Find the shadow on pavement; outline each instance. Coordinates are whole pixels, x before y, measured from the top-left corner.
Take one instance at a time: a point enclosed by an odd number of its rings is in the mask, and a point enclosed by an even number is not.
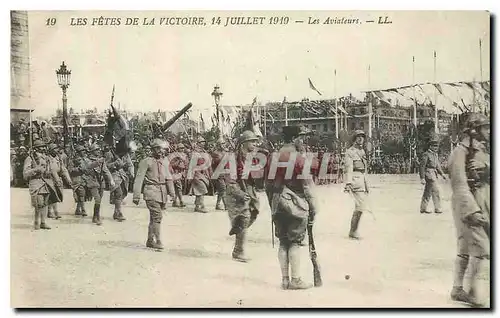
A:
[[[228,254],[225,253],[215,252],[206,251],[193,249],[168,249],[167,252],[181,257],[196,258],[209,258],[224,259],[228,259]]]
[[[31,230],[33,229],[33,225],[31,224],[11,224],[11,229],[26,230]]]
[[[106,241],[101,240],[96,243],[101,246],[112,247],[117,247],[134,249],[145,250],[148,248],[143,244],[137,242],[121,241],[106,240]]]

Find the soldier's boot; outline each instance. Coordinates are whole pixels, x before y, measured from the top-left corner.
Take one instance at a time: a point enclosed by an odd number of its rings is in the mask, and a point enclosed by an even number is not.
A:
[[[359,224],[362,213],[363,212],[355,211],[354,212],[352,216],[351,223],[350,227],[349,238],[357,240],[361,239],[360,238],[358,231]]]
[[[198,206],[195,207],[195,212],[206,213],[208,213],[208,209],[207,211],[204,205],[204,196],[196,196],[199,198],[198,201]]]
[[[41,217],[40,228],[43,229],[50,230],[51,228],[46,224],[45,220],[47,212],[47,206],[41,208],[40,213],[41,211],[40,216]]]
[[[161,223],[158,223],[154,222],[153,225],[153,232],[156,240],[153,244],[153,248],[157,249],[158,250],[163,250],[164,248],[164,247],[161,241]]]
[[[282,279],[281,288],[285,290],[289,288],[290,281],[289,276],[289,264],[288,247],[284,242],[280,242],[280,245],[278,251],[278,260],[279,260],[282,277]]]
[[[122,202],[121,200],[117,200],[115,203],[115,210],[117,214],[117,221],[121,222],[125,220],[127,219],[123,216],[121,205],[122,207]]]
[[[479,295],[479,275],[481,271],[481,266],[483,262],[482,258],[475,257],[471,257],[468,265],[470,272],[470,280],[469,287],[470,285],[469,298],[469,304],[474,307],[483,307],[485,306],[484,302],[480,299]]]
[[[178,195],[179,201],[179,207],[184,208],[182,207],[186,207],[186,205],[183,201],[182,194],[180,194]]]
[[[180,204],[179,204],[177,196],[175,196],[172,206],[175,207],[180,207]]]
[[[52,209],[53,207],[54,217],[57,220],[61,218],[60,214],[59,216],[58,208],[58,204],[56,203],[54,203]]]
[[[148,228],[148,234],[146,243],[146,247],[150,248],[154,248],[154,232],[153,225],[150,221]]]
[[[48,204],[47,212],[48,210],[47,214],[47,218],[54,218],[54,216],[52,212],[53,208],[55,204],[50,204],[49,206]]]
[[[75,214],[76,216],[80,216],[82,214],[81,209],[82,211],[82,204],[81,202],[77,202],[76,208],[75,210]]]
[[[34,230],[39,230],[40,228],[40,213],[41,213],[39,208],[35,208],[34,226]]]
[[[83,201],[81,204],[81,215],[82,217],[86,217],[87,215],[86,211],[85,210],[85,204]]]
[[[216,210],[223,210],[222,205],[221,207],[222,195],[218,193],[217,195]]]
[[[303,289],[308,289],[312,287],[312,284],[309,284],[303,281],[300,274],[300,270],[301,262],[300,263],[301,253],[300,247],[297,243],[292,243],[288,250],[288,256],[290,265],[291,273],[291,278],[288,289],[294,290]]]
[[[94,212],[92,220],[92,222],[99,226],[103,224],[102,223],[100,217],[100,204],[96,203],[95,202],[94,208]]]
[[[244,230],[237,234],[236,235],[234,249],[233,248],[232,256],[233,260],[246,263],[250,260],[246,255],[245,253],[246,235],[246,230]]]
[[[450,297],[454,301],[464,302],[469,303],[469,295],[464,291],[463,286],[465,273],[467,269],[469,261],[469,255],[460,254],[456,256],[454,266],[454,277],[453,286]]]

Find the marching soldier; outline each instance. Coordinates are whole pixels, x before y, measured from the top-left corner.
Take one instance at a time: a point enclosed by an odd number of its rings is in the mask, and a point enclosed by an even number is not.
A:
[[[73,192],[73,196],[76,203],[75,215],[84,217],[87,216],[84,203],[85,203],[87,196],[87,187],[84,176],[85,172],[85,165],[89,163],[85,153],[85,148],[81,145],[79,145],[74,148],[76,153],[73,159],[69,160],[68,169],[71,179]]]
[[[152,151],[152,156],[146,158],[141,161],[135,178],[133,196],[133,203],[137,205],[139,204],[141,192],[144,184],[143,196],[150,213],[150,218],[146,246],[152,248],[160,250],[164,248],[161,239],[161,231],[162,211],[165,210],[168,198],[166,185],[164,161],[162,157],[163,143],[160,139],[155,139],[151,145]]]
[[[489,119],[482,114],[472,112],[467,121],[464,137],[453,151],[449,160],[448,168],[452,190],[452,208],[457,234],[457,245],[458,249],[455,264],[453,288],[451,292],[452,300],[465,302],[475,306],[482,306],[478,292],[478,278],[484,258],[489,259],[490,253],[490,186],[491,170],[489,149],[490,135]],[[470,290],[467,294],[464,289],[464,277],[467,270],[470,274]]]
[[[279,241],[278,258],[282,275],[282,289],[307,289],[313,286],[303,281],[300,274],[301,250],[306,235],[308,222],[314,222],[316,211],[315,201],[311,191],[313,180],[309,173],[310,178],[298,178],[304,167],[304,157],[298,154],[295,161],[292,177],[290,179],[286,177],[286,168],[281,167],[277,168],[276,175],[273,183],[268,183],[268,195],[271,205],[272,218],[275,228],[275,234]],[[299,126],[284,126],[283,130],[284,144],[279,151],[279,162],[288,162],[293,155],[299,152],[302,144],[303,133]]]
[[[420,175],[421,183],[425,185],[424,191],[421,200],[420,209],[420,213],[432,213],[426,210],[431,197],[434,204],[435,213],[442,213],[439,188],[437,180],[439,174],[445,179],[447,179],[441,168],[438,156],[439,141],[436,135],[429,141],[429,149],[424,154],[420,166]]]
[[[46,224],[47,206],[56,202],[60,202],[61,194],[58,188],[54,184],[54,180],[58,180],[59,178],[56,172],[50,164],[45,154],[46,150],[46,145],[40,140],[33,141],[33,155],[27,157],[24,163],[23,172],[24,177],[29,183],[29,190],[31,198],[31,203],[35,210],[34,229],[52,229]]]
[[[129,178],[134,178],[134,167],[128,152],[118,154],[108,146],[108,150],[105,154],[105,159],[107,167],[110,171],[115,184],[115,189],[110,192],[110,204],[114,205],[113,219],[121,222],[127,219],[122,214],[122,204],[128,193],[129,183]]]
[[[351,220],[349,238],[357,240],[361,238],[358,233],[359,222],[363,212],[369,212],[368,199],[369,189],[366,176],[368,167],[366,154],[364,148],[365,136],[366,138],[365,132],[361,130],[356,130],[354,133],[354,143],[350,148],[346,150],[345,157],[345,168],[346,172],[345,181],[345,187],[344,191],[351,193],[354,199],[355,205],[354,211]]]
[[[224,194],[225,194],[226,189],[225,176],[221,174],[215,181],[214,179],[215,189],[217,194],[216,209],[217,210],[225,210]],[[212,154],[212,170],[215,170],[221,161],[224,155],[225,151],[220,147],[219,151],[214,151]],[[224,206],[223,208],[221,204],[221,202]]]
[[[102,223],[100,215],[101,202],[105,184],[103,182],[108,182],[110,191],[114,191],[116,187],[114,180],[110,172],[102,155],[100,147],[96,144],[92,144],[89,148],[90,153],[87,162],[84,167],[84,171],[83,178],[85,179],[85,183],[91,196],[94,200],[94,209],[92,222],[100,226]]]
[[[246,256],[245,250],[247,230],[253,223],[256,219],[259,212],[259,201],[256,192],[255,183],[250,173],[247,179],[242,178],[243,171],[247,154],[252,153],[255,149],[255,145],[259,138],[251,131],[244,131],[241,135],[238,142],[239,147],[236,162],[236,181],[230,175],[226,175],[226,182],[227,186],[224,199],[231,223],[231,229],[228,235],[235,235],[235,242],[232,254],[232,258],[237,261],[244,262],[250,261]]]
[[[49,163],[54,171],[59,177],[55,180],[55,186],[61,194],[60,201],[62,202],[63,199],[62,194],[63,187],[62,178],[67,182],[67,184],[71,185],[71,179],[68,171],[62,160],[59,155],[58,150],[58,146],[54,144],[50,144],[48,148],[49,155],[47,157]],[[58,212],[58,203],[53,203],[48,206],[48,213],[47,217],[50,218],[54,217],[56,220],[61,218]],[[54,214],[52,216],[52,210]]]
[[[194,211],[201,213],[208,213],[204,203],[204,196],[208,193],[208,189],[210,184],[210,169],[206,169],[204,170],[198,170],[194,171],[193,180],[192,178],[190,193],[195,196],[195,207]],[[203,147],[201,145],[201,141],[200,144],[196,146],[194,150],[200,152],[205,152]],[[199,167],[205,164],[205,158],[199,158],[197,164]]]
[[[176,156],[172,159],[171,164],[172,169],[173,173],[181,176],[182,177],[173,180],[174,186],[174,198],[173,207],[180,207],[182,208],[186,206],[183,201],[183,187],[185,172],[187,167],[187,163],[181,158]],[[180,143],[176,146],[176,151],[180,154],[184,154],[185,150],[184,144]]]

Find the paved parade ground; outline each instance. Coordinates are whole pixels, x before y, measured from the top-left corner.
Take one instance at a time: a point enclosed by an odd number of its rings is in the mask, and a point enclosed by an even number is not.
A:
[[[416,175],[393,176],[369,176],[372,183],[373,214],[363,214],[359,230],[364,240],[352,241],[347,238],[353,203],[348,194],[343,193],[341,184],[317,186],[315,190],[320,204],[315,226],[316,244],[323,277],[323,287],[300,291],[280,290],[281,277],[277,256],[277,244],[272,248],[270,209],[261,191],[261,214],[249,231],[248,254],[252,261],[246,264],[232,261],[231,253],[234,237],[228,236],[229,220],[226,211],[215,211],[215,197],[206,197],[208,214],[193,213],[193,197],[186,197],[187,208],[168,208],[162,224],[164,252],[156,252],[145,247],[149,214],[142,199],[139,206],[132,205],[132,194],[127,197],[123,212],[127,220],[121,223],[112,220],[113,206],[109,205],[109,192],[105,194],[102,206],[103,226],[91,224],[91,206],[87,203],[86,210],[89,216],[82,218],[73,215],[75,205],[71,192],[66,189],[64,203],[59,207],[63,219],[47,221],[53,230],[32,231],[32,211],[28,189],[11,189],[11,303],[13,307],[406,307],[466,307],[449,300],[452,281],[453,260],[456,252],[455,234],[450,207],[450,187],[442,183],[443,214],[419,214],[419,204],[423,186]],[[303,278],[312,282],[312,266],[304,246]],[[483,293],[489,293],[489,260],[481,276],[484,289]]]

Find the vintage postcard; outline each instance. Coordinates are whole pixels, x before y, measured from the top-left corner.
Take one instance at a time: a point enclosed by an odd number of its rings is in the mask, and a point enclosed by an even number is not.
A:
[[[490,57],[490,13],[486,11],[11,11],[10,193],[11,197],[11,306],[17,308],[403,308],[490,308],[490,110],[491,106]]]

